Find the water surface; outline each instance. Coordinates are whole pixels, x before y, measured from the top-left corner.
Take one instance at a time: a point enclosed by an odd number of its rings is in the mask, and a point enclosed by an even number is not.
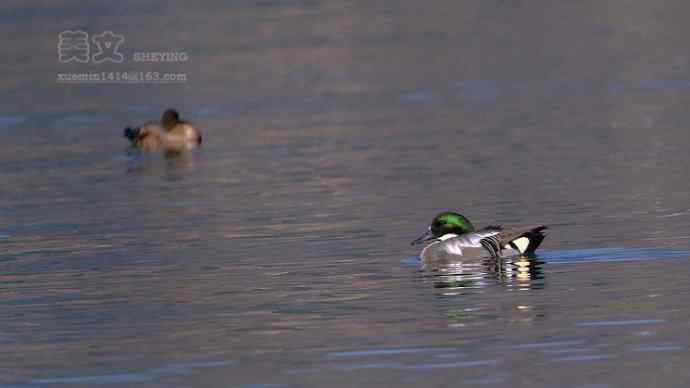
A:
[[[0,387],[95,386],[187,387],[415,386],[610,387],[684,386],[689,384],[690,250],[688,70],[686,4],[660,5],[589,1],[570,4],[493,1],[438,1],[428,4],[406,1],[270,1],[207,2],[192,8],[181,2],[54,2],[42,6],[10,1],[0,13],[7,52],[0,101],[0,161]],[[458,209],[478,224],[549,224],[549,234],[536,260],[514,260],[497,266],[477,262],[436,273],[421,270],[411,242],[439,210]],[[123,52],[185,50],[192,60],[181,64],[59,64],[55,53],[58,32],[80,28],[96,34],[109,29],[126,36]],[[174,159],[128,151],[120,129],[155,118],[172,105],[203,129],[205,145],[199,152]],[[57,84],[56,72],[124,69],[186,72],[188,81],[174,84]]]

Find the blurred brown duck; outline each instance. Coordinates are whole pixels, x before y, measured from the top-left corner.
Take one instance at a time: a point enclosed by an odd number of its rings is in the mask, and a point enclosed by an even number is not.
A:
[[[162,149],[166,151],[182,151],[196,148],[201,145],[202,139],[200,131],[190,124],[180,119],[179,113],[173,109],[167,109],[163,114],[159,122],[150,122],[138,127],[126,127],[123,135],[131,141],[133,146],[139,149],[148,151]]]

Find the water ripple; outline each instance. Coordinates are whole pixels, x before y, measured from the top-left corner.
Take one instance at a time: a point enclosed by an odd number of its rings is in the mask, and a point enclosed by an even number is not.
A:
[[[649,260],[690,258],[690,251],[682,250],[665,250],[645,248],[632,249],[626,248],[598,248],[596,249],[566,250],[560,251],[544,251],[539,254],[539,259],[547,263],[556,264],[572,264],[598,262],[642,261]]]
[[[414,354],[436,352],[443,352],[457,350],[453,348],[401,348],[397,349],[376,349],[356,351],[335,352],[326,354],[327,357],[353,357],[370,356],[393,355]]]
[[[667,322],[666,320],[658,319],[642,319],[640,320],[629,320],[607,321],[596,321],[582,322],[576,323],[576,326],[581,326],[585,327],[588,326],[615,326],[638,325],[645,325],[663,323]]]
[[[134,383],[153,381],[165,376],[184,375],[192,373],[194,369],[211,368],[237,365],[237,361],[214,361],[212,362],[201,362],[191,363],[173,364],[158,368],[151,369],[143,372],[87,376],[47,378],[35,379],[31,380],[30,384],[94,384],[98,385],[103,384],[111,384]]]

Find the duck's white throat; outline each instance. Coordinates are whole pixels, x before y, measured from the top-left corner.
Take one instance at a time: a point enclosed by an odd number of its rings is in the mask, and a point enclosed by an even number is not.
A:
[[[458,235],[457,234],[449,233],[444,235],[443,235],[437,238],[438,241],[445,241],[451,238],[458,237]]]

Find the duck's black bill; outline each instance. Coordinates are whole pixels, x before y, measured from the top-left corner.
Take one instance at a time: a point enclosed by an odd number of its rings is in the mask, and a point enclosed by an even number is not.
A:
[[[415,245],[423,243],[427,241],[435,239],[435,237],[431,231],[432,230],[427,230],[425,233],[418,238],[411,242],[411,245]]]

